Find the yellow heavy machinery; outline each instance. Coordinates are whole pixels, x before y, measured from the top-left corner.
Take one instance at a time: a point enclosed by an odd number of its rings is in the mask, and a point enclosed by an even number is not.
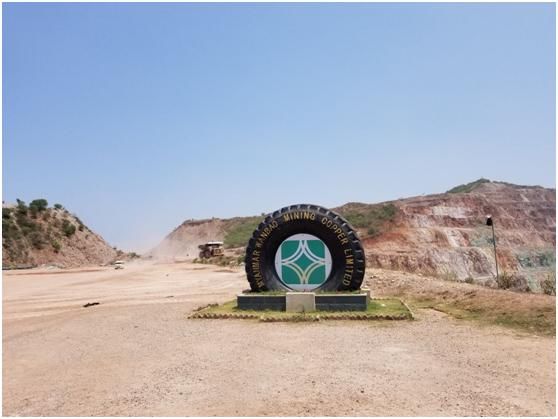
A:
[[[204,244],[198,246],[200,250],[199,257],[202,258],[208,258],[216,256],[220,256],[224,255],[224,251],[223,242],[215,241],[211,241]]]

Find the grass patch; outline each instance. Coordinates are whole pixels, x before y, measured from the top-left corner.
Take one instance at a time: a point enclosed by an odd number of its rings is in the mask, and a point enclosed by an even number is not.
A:
[[[226,234],[224,238],[224,246],[227,248],[246,247],[253,233],[264,218],[260,216],[255,216],[251,217],[234,218],[228,221],[228,225],[225,228]]]
[[[466,184],[459,185],[447,191],[446,193],[468,193],[472,191],[477,187],[484,183],[488,183],[492,182],[489,179],[481,178],[477,180]]]
[[[365,205],[367,204],[351,205],[340,210],[340,214],[347,219],[352,226],[361,229],[366,229],[367,235],[373,237],[382,234],[386,229],[386,224],[394,219],[397,213],[397,207],[393,204],[389,203],[387,204]]]
[[[483,299],[475,300],[474,298],[449,298],[423,297],[419,296],[415,297],[409,296],[409,302],[413,307],[433,309],[447,314],[457,319],[470,320],[489,325],[494,324],[515,329],[519,331],[525,331],[550,336],[555,336],[556,331],[555,312],[555,307],[551,305],[538,306],[534,305],[527,308],[518,305],[514,307],[510,304],[492,304]]]
[[[401,300],[393,298],[387,299],[375,299],[371,300],[366,311],[347,311],[343,312],[323,311],[318,310],[313,312],[303,313],[289,313],[281,311],[265,310],[266,311],[248,310],[242,310],[238,309],[236,300],[231,301],[220,305],[210,305],[194,312],[189,318],[203,318],[216,319],[220,318],[253,319],[264,321],[304,321],[335,320],[407,320],[412,319],[412,314]]]

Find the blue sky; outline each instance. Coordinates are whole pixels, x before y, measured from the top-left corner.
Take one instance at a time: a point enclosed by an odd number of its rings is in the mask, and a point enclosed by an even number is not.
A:
[[[3,3],[3,200],[46,198],[51,203],[60,202],[111,243],[129,251],[150,249],[184,219],[261,214],[290,204],[308,202],[333,207],[349,201],[374,202],[442,191],[480,177],[555,188],[555,6],[551,4],[23,4]]]

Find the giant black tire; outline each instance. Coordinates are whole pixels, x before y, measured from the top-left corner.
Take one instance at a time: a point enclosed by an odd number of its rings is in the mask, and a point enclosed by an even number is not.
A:
[[[293,290],[290,286],[282,281],[275,266],[276,254],[283,241],[297,234],[307,234],[318,238],[326,245],[331,257],[331,270],[325,281],[313,291],[328,291],[359,290],[364,278],[365,268],[365,258],[362,246],[356,232],[342,216],[328,209],[316,205],[300,204],[283,208],[268,215],[260,224],[254,232],[246,248],[245,268],[252,291]]]

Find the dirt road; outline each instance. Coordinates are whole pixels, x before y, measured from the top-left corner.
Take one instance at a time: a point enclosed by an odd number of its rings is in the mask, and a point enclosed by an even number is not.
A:
[[[119,271],[106,268],[60,273],[42,270],[3,273],[3,415],[35,416],[130,415],[134,416],[219,415],[231,416],[378,415],[555,415],[555,338],[527,335],[496,327],[483,327],[430,310],[419,311],[413,322],[377,322],[261,323],[243,320],[191,320],[186,317],[198,305],[229,300],[247,286],[242,272],[202,265],[137,263]],[[86,302],[101,303],[84,309]]]

